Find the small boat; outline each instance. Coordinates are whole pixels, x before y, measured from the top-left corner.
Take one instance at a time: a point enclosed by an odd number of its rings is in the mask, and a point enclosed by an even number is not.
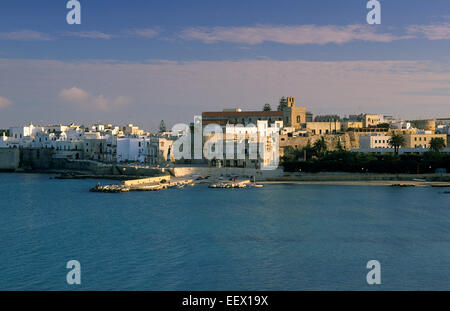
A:
[[[250,187],[261,188],[265,186],[261,184],[249,184]]]
[[[253,183],[249,183],[248,186],[257,188],[261,188],[265,186],[261,184],[257,184],[256,181],[256,176],[253,176]]]

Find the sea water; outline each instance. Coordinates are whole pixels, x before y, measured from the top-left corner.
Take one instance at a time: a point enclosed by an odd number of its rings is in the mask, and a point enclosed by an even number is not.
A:
[[[450,194],[446,194],[443,188],[422,187],[404,188],[377,186],[267,185],[263,188],[237,189],[210,189],[205,185],[152,192],[136,192],[109,194],[88,192],[98,180],[59,180],[50,175],[1,173],[0,181],[0,290],[351,290],[394,289],[403,290],[450,290]],[[81,285],[68,285],[66,263],[75,259],[81,263]],[[367,285],[367,263],[377,259],[381,265],[381,285]]]

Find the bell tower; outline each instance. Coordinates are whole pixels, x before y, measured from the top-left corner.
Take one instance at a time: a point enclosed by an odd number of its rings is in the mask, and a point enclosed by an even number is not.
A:
[[[306,123],[306,108],[304,107],[297,107],[295,104],[295,97],[287,97],[287,106],[283,111],[283,121],[285,125],[285,126],[294,127],[294,128],[299,129],[303,127]]]

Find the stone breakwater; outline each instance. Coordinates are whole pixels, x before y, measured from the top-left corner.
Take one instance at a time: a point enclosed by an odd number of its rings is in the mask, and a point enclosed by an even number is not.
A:
[[[92,192],[117,193],[135,191],[156,191],[173,188],[182,188],[186,186],[194,186],[198,184],[209,184],[209,188],[227,189],[238,188],[263,187],[263,185],[253,183],[249,180],[229,180],[211,181],[187,179],[174,179],[169,176],[160,176],[158,177],[130,180],[125,181],[120,184],[103,185],[99,184],[89,190]]]
[[[121,192],[140,191],[157,191],[172,188],[182,188],[188,185],[192,186],[195,185],[194,181],[191,179],[182,179],[172,180],[168,174],[167,176],[161,176],[149,178],[130,180],[125,181],[120,184],[104,185],[98,185],[90,189],[91,192],[117,193]]]
[[[182,188],[187,185],[194,186],[194,182],[191,180],[182,180],[182,181],[163,183],[156,183],[142,184],[131,186],[127,186],[123,184],[103,185],[98,185],[90,189],[91,192],[118,193],[120,192],[141,191],[157,191],[172,188]]]
[[[209,188],[224,188],[228,189],[233,188],[247,188],[250,184],[250,180],[244,180],[242,181],[222,181],[215,183],[210,183]]]

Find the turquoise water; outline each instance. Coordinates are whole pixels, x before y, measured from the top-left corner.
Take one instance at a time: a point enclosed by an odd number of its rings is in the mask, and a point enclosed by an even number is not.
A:
[[[96,180],[57,180],[48,175],[0,174],[0,290],[316,290],[427,289],[450,290],[450,194],[444,194],[442,188],[407,188],[348,186],[319,186],[273,185],[255,189],[212,189],[202,186],[153,192],[143,192],[116,194],[90,193],[89,188],[96,184]],[[366,282],[366,263],[372,259],[380,260],[382,285],[369,287]],[[73,259],[80,261],[82,285],[69,287],[66,282],[66,263]]]

